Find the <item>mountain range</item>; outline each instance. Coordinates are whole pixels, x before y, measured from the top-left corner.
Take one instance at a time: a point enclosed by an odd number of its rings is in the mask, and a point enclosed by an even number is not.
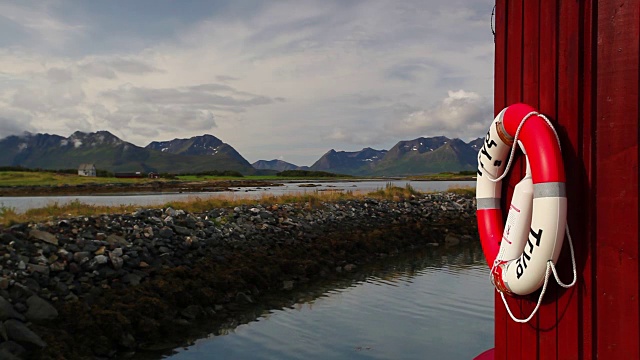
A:
[[[53,169],[63,169],[76,168],[83,163],[92,163],[99,169],[114,172],[130,172],[193,173],[216,170],[221,171],[230,170],[251,175],[256,170],[233,147],[210,135],[199,136],[188,139],[178,139],[162,142],[153,142],[143,148],[124,141],[107,131],[88,133],[78,131],[66,138],[58,135],[25,133],[21,136],[11,136],[0,140],[0,166],[20,166],[30,168]]]
[[[450,139],[446,137],[440,136],[427,138],[423,137],[412,140],[399,142],[389,150],[376,150],[368,148],[355,152],[348,152],[331,150],[324,155],[309,168],[313,170],[318,170],[356,175],[391,176],[416,175],[444,172],[448,171],[452,172],[468,170],[474,170],[477,166],[477,153],[484,139],[480,138],[467,143],[459,139]]]
[[[296,170],[307,170],[310,168],[307,166],[300,166],[281,160],[276,159],[272,160],[258,160],[251,165],[257,170],[271,170],[281,172],[279,171]]]
[[[128,172],[193,173],[216,170],[220,171],[231,170],[247,175],[265,171],[304,170],[323,171],[350,175],[369,176],[391,176],[414,175],[452,171],[475,170],[477,154],[483,142],[482,137],[467,143],[459,139],[450,139],[446,137],[421,137],[413,140],[401,141],[389,150],[376,150],[369,147],[353,152],[330,150],[309,167],[296,165],[280,160],[260,160],[251,164],[230,145],[211,135],[196,136],[188,139],[176,139],[168,141],[154,141],[143,148],[122,140],[107,131],[88,133],[78,131],[66,138],[58,135],[25,133],[20,136],[13,135],[0,140],[0,166],[20,166],[29,168],[56,169],[76,168],[83,163],[93,163],[97,169],[113,172]]]

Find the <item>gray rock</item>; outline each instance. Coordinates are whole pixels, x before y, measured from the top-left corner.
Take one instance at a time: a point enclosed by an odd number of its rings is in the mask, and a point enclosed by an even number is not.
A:
[[[0,338],[4,341],[8,341],[9,339],[4,326],[3,322],[0,322]]]
[[[124,261],[121,257],[119,257],[113,253],[111,253],[109,254],[109,258],[111,261],[112,265],[115,270],[119,270],[123,267]]]
[[[46,346],[46,343],[35,333],[30,329],[23,323],[17,320],[13,319],[9,319],[4,322],[4,325],[7,332],[9,339],[17,342],[23,344],[28,344],[37,346],[42,348]]]
[[[460,244],[460,238],[459,238],[456,236],[451,234],[447,234],[444,240],[446,246],[454,246]]]
[[[188,327],[192,326],[192,324],[189,320],[182,318],[177,318],[179,319],[174,319],[173,322],[176,325],[184,327]]]
[[[27,305],[21,302],[18,302],[14,304],[14,309],[20,313],[22,314],[26,312],[27,310]]]
[[[175,225],[174,228],[175,232],[180,235],[184,235],[187,236],[192,234],[191,230],[185,227]]]
[[[28,279],[25,279],[23,284],[29,289],[33,292],[36,293],[40,291],[41,290],[41,286],[39,284],[35,279],[31,278],[26,278]]]
[[[26,353],[27,353],[26,349],[19,344],[13,341],[6,341],[0,344],[0,359],[6,360],[15,359],[20,359],[25,358]],[[9,357],[13,355],[15,357]]]
[[[16,300],[23,299],[23,300],[35,294],[32,290],[18,282],[16,282],[12,284],[12,285],[9,289],[9,293],[11,297],[12,300]]]
[[[0,348],[0,359],[5,360],[20,360],[23,358],[19,356],[13,354],[7,350],[2,348]]]
[[[128,246],[130,243],[124,238],[120,236],[113,234],[111,235],[110,235],[104,240],[107,242],[112,245],[116,244],[117,245],[124,246]]]
[[[7,245],[13,242],[16,242],[18,239],[12,235],[8,233],[4,233],[0,235],[0,243]]]
[[[165,227],[161,229],[160,230],[158,234],[161,238],[163,238],[168,239],[173,237],[174,236],[174,232],[172,229],[168,227]]]
[[[143,277],[137,274],[133,273],[128,273],[122,277],[122,282],[126,284],[129,284],[134,286],[139,285]]]
[[[90,259],[90,253],[88,252],[83,252],[78,252],[74,253],[73,258],[75,262],[81,265]]]
[[[105,336],[99,336],[95,338],[93,345],[93,350],[96,355],[103,357],[110,357],[115,350],[114,350],[110,340]]]
[[[191,320],[195,319],[200,316],[203,312],[203,308],[201,306],[195,305],[191,305],[181,310],[180,313],[184,318]]]
[[[50,303],[36,295],[33,295],[27,299],[26,304],[27,302],[28,309],[25,315],[28,320],[35,322],[47,321],[52,320],[58,317],[58,313],[56,309]]]
[[[94,261],[99,265],[105,264],[109,261],[108,260],[107,256],[103,255],[98,255],[94,257],[93,261]]]
[[[133,335],[127,332],[122,334],[119,340],[119,344],[125,348],[130,349],[135,349],[137,345],[136,341]]]
[[[29,236],[34,239],[38,240],[55,245],[58,245],[58,240],[55,235],[45,231],[35,230],[36,229],[29,231]]]
[[[27,270],[33,273],[34,272],[42,273],[43,274],[48,275],[50,270],[49,266],[45,265],[31,264],[30,262],[27,266]]]
[[[347,271],[351,271],[355,269],[356,267],[356,265],[352,264],[348,264],[344,266],[344,270]]]
[[[0,320],[3,321],[9,319],[17,319],[23,321],[25,320],[24,316],[15,310],[12,304],[8,302],[5,298],[1,297],[0,298]]]
[[[64,271],[66,268],[66,264],[62,262],[55,262],[50,265],[49,264],[50,271],[57,272]]]
[[[253,303],[253,301],[250,296],[246,294],[243,292],[238,292],[236,295],[236,301],[238,301],[240,303]]]

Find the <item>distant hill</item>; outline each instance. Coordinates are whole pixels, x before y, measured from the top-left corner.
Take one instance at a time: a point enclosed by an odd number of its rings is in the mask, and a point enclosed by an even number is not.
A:
[[[277,176],[286,177],[298,177],[311,178],[309,177],[316,178],[326,178],[345,177],[345,175],[327,172],[322,171],[304,170],[286,170],[276,174]],[[351,177],[347,175],[346,177]]]
[[[66,138],[58,135],[25,133],[21,136],[10,136],[0,140],[0,166],[20,166],[28,168],[55,169],[77,168],[81,163],[93,163],[97,169],[113,172],[130,172],[193,173],[209,171],[235,171],[245,174],[271,174],[291,170],[323,171],[338,174],[362,176],[398,176],[475,170],[477,153],[484,142],[482,137],[466,143],[459,139],[451,139],[441,136],[401,141],[389,150],[377,150],[368,147],[354,152],[330,150],[317,160],[311,167],[299,166],[279,160],[261,160],[251,164],[232,147],[214,136],[206,134],[185,139],[175,139],[167,141],[154,141],[143,148],[122,140],[107,131],[88,133],[78,131]]]
[[[234,167],[226,170],[236,170],[245,173],[252,173],[253,166],[230,145],[223,142],[214,136],[205,133],[205,135],[192,137],[187,139],[175,139],[168,141],[153,141],[144,148],[169,154],[198,156],[205,156],[222,165],[226,164],[227,166]]]
[[[226,145],[220,140],[214,136],[207,134],[187,139],[175,139],[168,141],[154,141],[147,145],[145,148],[173,154],[192,155],[214,155],[219,151],[221,146]]]
[[[438,137],[434,138],[420,138],[409,141],[402,141],[394,146],[373,170],[373,174],[381,176],[415,175],[445,172],[471,170],[475,169],[477,165],[477,152],[470,146],[459,139],[449,139],[445,137]]]
[[[184,154],[176,150],[178,146],[165,142],[172,151],[165,151],[139,147],[124,141],[107,131],[88,133],[78,131],[66,138],[58,135],[25,133],[21,136],[10,136],[0,140],[0,166],[19,166],[31,168],[54,169],[63,169],[76,168],[83,163],[94,163],[97,169],[115,172],[129,172],[133,171],[178,173],[217,170],[231,170],[250,175],[254,170],[249,163],[230,146],[218,140],[217,151],[209,154],[199,153],[195,150],[191,151],[187,145]],[[204,145],[213,140],[205,136],[192,138],[192,144]]]
[[[365,148],[357,152],[337,151],[332,149],[326,153],[310,167],[310,170],[317,171],[322,171],[350,175],[365,175],[370,174],[375,167],[387,153],[387,150],[377,150],[370,148]]]
[[[482,147],[484,143],[484,137],[481,137],[469,142],[468,145],[477,152],[479,152]]]
[[[276,159],[272,160],[259,160],[253,163],[252,165],[255,169],[260,170],[272,170],[280,172],[280,171],[295,170],[306,170],[310,168],[307,166],[298,166],[294,164],[284,161]]]
[[[423,137],[412,140],[399,142],[389,150],[376,150],[369,148],[356,152],[350,152],[330,150],[311,166],[310,169],[352,175],[391,176],[418,175],[454,171],[474,170],[477,165],[477,153],[482,144],[483,139],[479,138],[470,142],[466,143],[459,139],[452,139],[442,136],[427,138]]]

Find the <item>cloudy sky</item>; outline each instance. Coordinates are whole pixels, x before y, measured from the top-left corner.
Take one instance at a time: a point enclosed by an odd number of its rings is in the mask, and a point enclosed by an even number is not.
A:
[[[88,132],[107,130],[126,141],[145,147],[150,142],[210,134],[235,147],[248,161],[280,159],[300,165],[310,165],[330,149],[354,151],[367,147],[388,149],[401,140],[440,135],[468,140],[484,135],[492,117],[494,43],[489,24],[493,1],[485,0],[226,0],[200,0],[20,1],[0,0],[0,138],[26,131],[68,136],[77,130]]]

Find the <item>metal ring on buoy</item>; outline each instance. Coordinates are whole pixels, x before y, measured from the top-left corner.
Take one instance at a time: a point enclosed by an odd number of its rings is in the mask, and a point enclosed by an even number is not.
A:
[[[527,295],[539,289],[546,280],[548,261],[557,262],[563,242],[566,224],[567,202],[565,187],[565,173],[557,134],[549,122],[527,104],[514,104],[502,110],[493,121],[485,138],[484,144],[478,154],[478,165],[476,195],[478,228],[484,253],[491,270],[492,282],[500,292],[513,295]],[[500,206],[502,191],[501,179],[504,175],[506,165],[514,140],[522,147],[527,159],[527,175],[516,187],[505,225]]]

